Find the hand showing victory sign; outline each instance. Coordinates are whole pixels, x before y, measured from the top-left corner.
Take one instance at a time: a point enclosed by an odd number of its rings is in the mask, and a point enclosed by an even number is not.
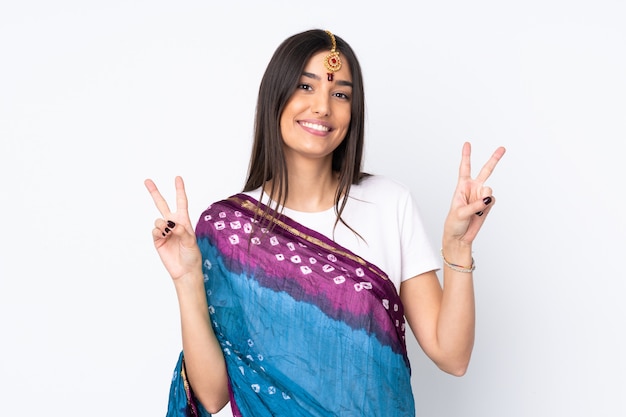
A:
[[[175,180],[176,196],[176,211],[172,212],[153,181],[148,179],[143,182],[150,193],[157,208],[163,217],[155,220],[155,227],[152,232],[155,247],[164,265],[174,281],[191,272],[198,272],[201,268],[201,255],[197,243],[195,233],[188,214],[188,203],[182,178],[178,176]]]
[[[461,164],[460,163],[458,182],[453,197],[449,213],[446,219],[444,227],[444,240],[453,239],[466,244],[471,244],[475,238],[483,224],[487,215],[495,203],[491,188],[483,185],[490,176],[505,152],[505,148],[501,147],[497,148],[490,158],[480,171],[474,180],[471,176],[471,145],[467,141],[463,146]]]

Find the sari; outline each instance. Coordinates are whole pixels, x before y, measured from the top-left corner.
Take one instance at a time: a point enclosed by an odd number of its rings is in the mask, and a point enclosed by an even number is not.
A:
[[[201,215],[196,228],[197,241],[202,253],[206,292],[212,328],[222,347],[229,377],[230,404],[235,417],[296,416],[414,416],[414,401],[410,383],[411,371],[406,349],[403,307],[395,287],[382,270],[324,236],[275,211],[246,194],[239,194],[213,204]],[[195,398],[185,375],[184,352],[180,352],[169,395],[168,417],[211,416]]]

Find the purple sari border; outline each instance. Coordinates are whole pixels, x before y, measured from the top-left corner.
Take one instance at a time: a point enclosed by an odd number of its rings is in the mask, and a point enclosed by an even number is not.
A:
[[[250,210],[254,214],[263,216],[262,213],[270,213],[274,217],[273,221],[277,226],[282,228],[288,232],[306,240],[310,243],[322,246],[325,249],[343,256],[356,264],[354,265],[364,266],[384,280],[389,281],[387,274],[376,265],[355,254],[348,249],[343,247],[326,236],[297,222],[284,214],[280,213],[263,203],[243,193],[239,193],[223,201],[223,203],[231,203],[233,208],[241,208]],[[266,220],[268,216],[264,216]]]

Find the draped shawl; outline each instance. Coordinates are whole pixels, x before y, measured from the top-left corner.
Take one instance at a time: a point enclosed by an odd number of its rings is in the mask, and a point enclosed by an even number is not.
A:
[[[405,344],[405,323],[402,305],[395,287],[382,270],[323,235],[311,230],[244,194],[239,194],[213,204],[201,215],[196,228],[197,241],[202,254],[206,293],[212,327],[222,347],[229,377],[230,401],[234,416],[250,417],[277,416],[359,416],[414,416],[414,402],[410,384],[410,367]],[[171,385],[167,417],[210,416],[196,399],[185,375],[184,352],[180,353]]]

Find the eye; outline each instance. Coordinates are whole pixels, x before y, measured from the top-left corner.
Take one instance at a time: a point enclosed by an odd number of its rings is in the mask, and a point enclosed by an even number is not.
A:
[[[334,96],[344,100],[349,100],[350,98],[350,96],[345,93],[339,92],[337,92],[332,95]]]
[[[297,89],[301,89],[311,91],[312,89],[312,88],[309,84],[303,83],[302,83],[297,86]]]

